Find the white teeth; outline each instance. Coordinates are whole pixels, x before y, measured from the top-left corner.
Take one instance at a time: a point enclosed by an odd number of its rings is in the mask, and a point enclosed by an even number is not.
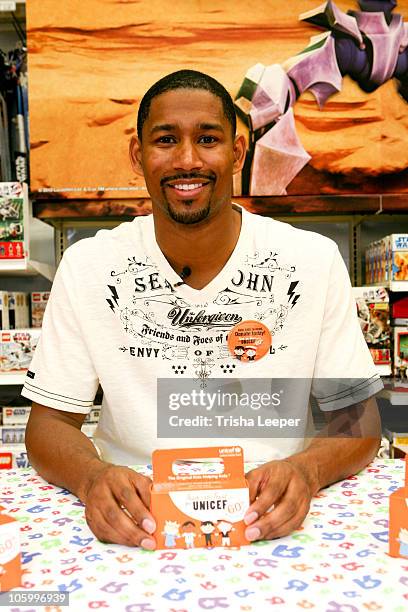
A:
[[[193,190],[202,187],[202,186],[201,182],[200,184],[177,184],[173,187],[179,190],[183,190],[187,191],[188,190]]]

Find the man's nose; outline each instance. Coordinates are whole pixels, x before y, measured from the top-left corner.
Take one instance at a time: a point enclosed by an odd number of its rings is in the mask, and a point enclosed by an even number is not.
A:
[[[194,143],[187,140],[179,143],[174,153],[175,154],[173,164],[175,169],[180,169],[188,171],[195,170],[199,169],[203,167],[203,163],[200,157],[199,152],[196,147]]]

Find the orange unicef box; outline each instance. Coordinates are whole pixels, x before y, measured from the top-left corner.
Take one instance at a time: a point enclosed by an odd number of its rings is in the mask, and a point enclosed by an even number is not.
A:
[[[157,524],[155,535],[158,549],[185,549],[221,546],[241,546],[249,543],[244,534],[246,526],[243,521],[244,515],[249,506],[249,491],[244,472],[243,452],[240,446],[185,449],[155,450],[152,457],[153,473],[153,483],[151,493],[151,512]]]
[[[22,577],[20,543],[20,533],[19,522],[13,518],[2,513],[5,509],[0,505],[0,593],[21,586]]]
[[[389,519],[389,552],[390,556],[408,558],[408,456],[406,456],[405,463],[405,486],[396,490],[390,495],[389,502],[389,510],[390,514]]]

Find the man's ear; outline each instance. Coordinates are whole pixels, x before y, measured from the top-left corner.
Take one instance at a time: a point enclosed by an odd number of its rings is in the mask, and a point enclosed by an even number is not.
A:
[[[241,171],[243,167],[245,160],[247,147],[246,146],[246,142],[245,138],[241,133],[235,137],[234,145],[233,148],[234,154],[233,175]]]
[[[143,170],[141,160],[141,146],[140,142],[138,138],[134,136],[132,136],[129,147],[129,155],[132,167],[136,174],[143,176]]]

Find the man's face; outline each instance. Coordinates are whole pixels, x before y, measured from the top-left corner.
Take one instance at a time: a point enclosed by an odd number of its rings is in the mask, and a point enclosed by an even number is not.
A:
[[[152,100],[149,115],[143,127],[142,142],[133,141],[131,157],[140,164],[154,206],[178,223],[187,224],[199,223],[215,214],[223,204],[230,201],[232,190],[232,174],[241,170],[245,153],[245,143],[242,136],[234,140],[231,125],[224,114],[221,99],[206,90],[196,89],[178,89],[163,93]]]

